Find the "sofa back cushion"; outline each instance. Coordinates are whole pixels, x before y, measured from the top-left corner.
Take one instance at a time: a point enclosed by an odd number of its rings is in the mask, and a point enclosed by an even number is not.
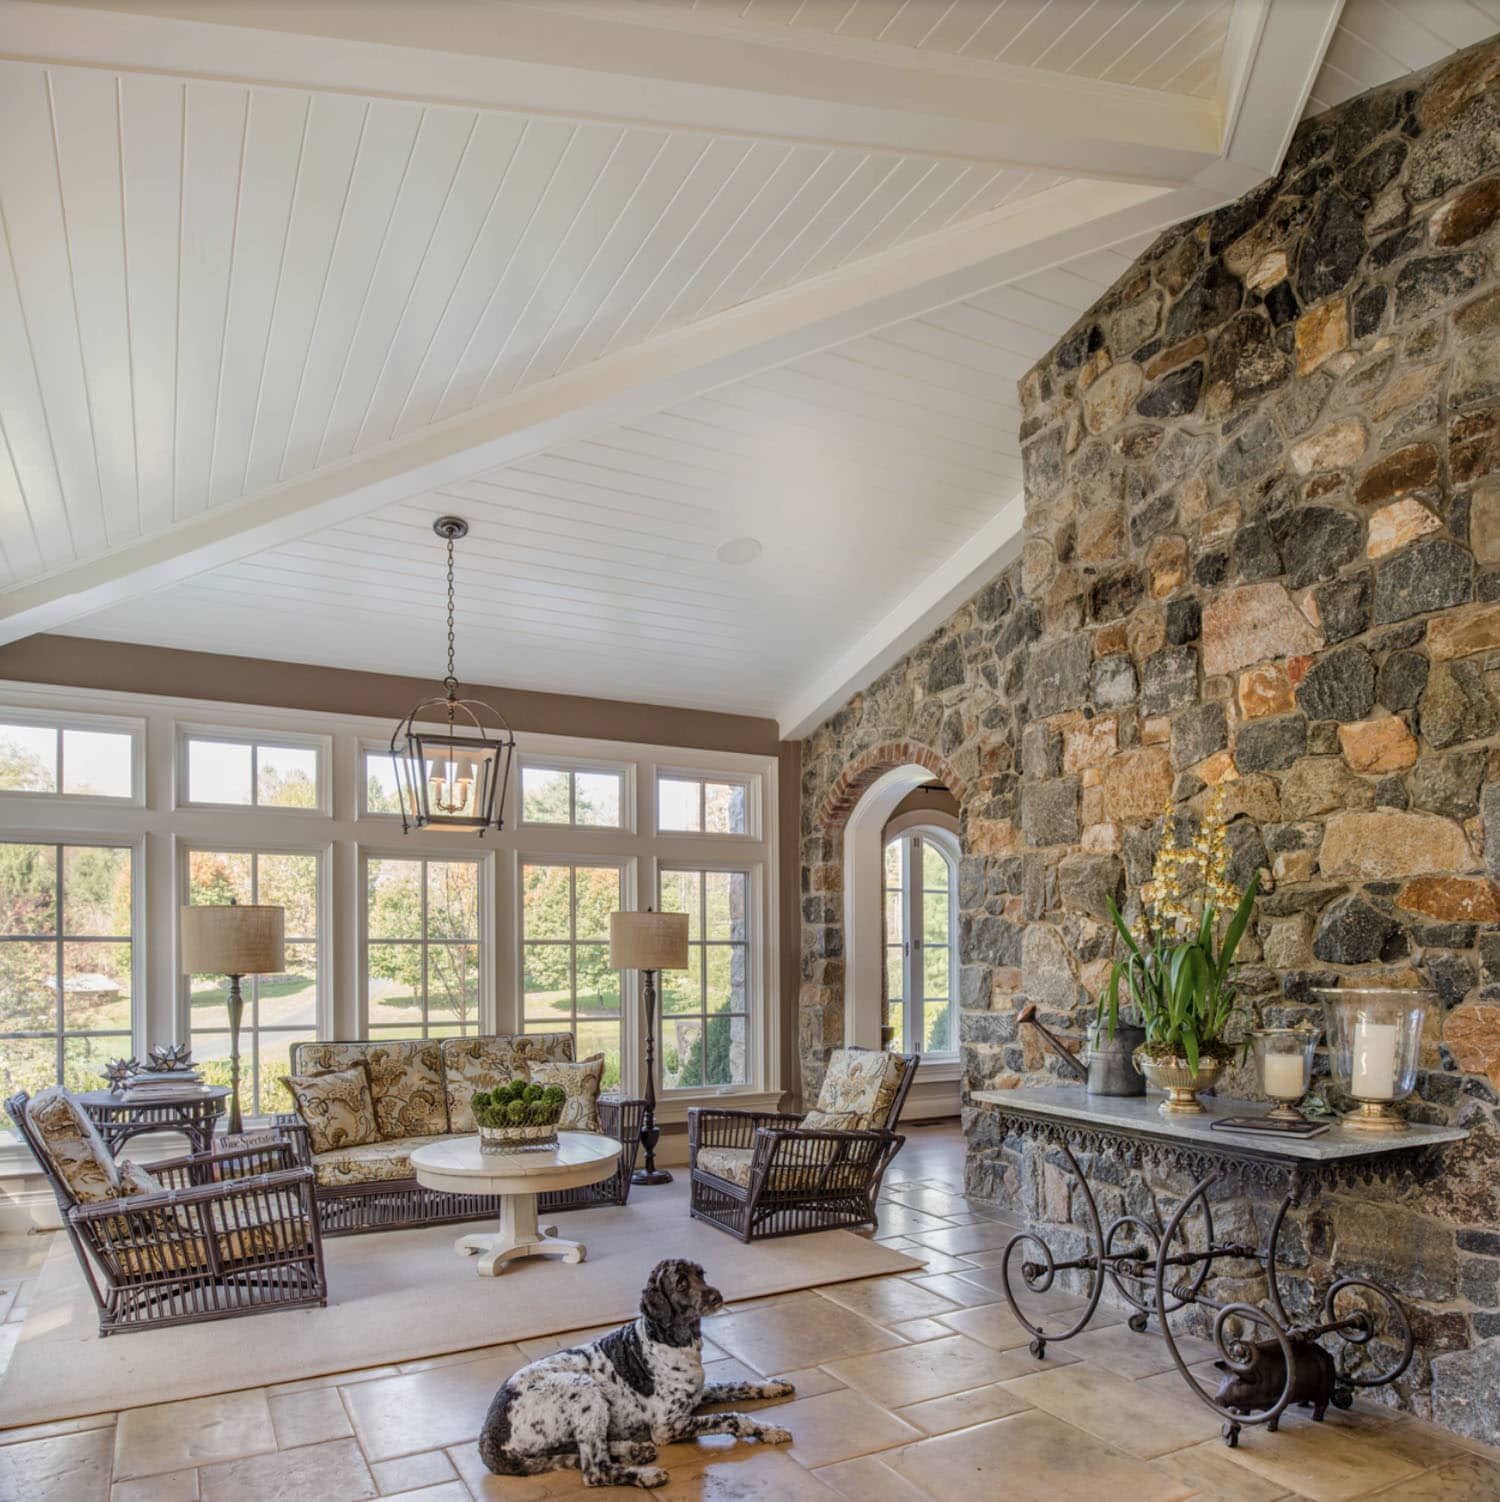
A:
[[[449,1131],[468,1134],[478,1131],[470,1104],[473,1093],[481,1089],[490,1089],[516,1078],[529,1080],[532,1064],[573,1061],[573,1038],[570,1032],[519,1035],[496,1035],[444,1039],[440,1047],[446,1084]]]
[[[362,1062],[367,1069],[379,1137],[386,1140],[410,1136],[440,1134],[449,1130],[443,1084],[441,1050],[438,1039],[346,1042],[307,1042],[292,1044],[291,1067],[293,1074],[305,1075],[346,1068]]]
[[[370,1084],[368,1069],[363,1061],[357,1061],[348,1067],[281,1077],[293,1099],[298,1113],[307,1127],[313,1152],[320,1153],[381,1140]]]
[[[805,1129],[880,1129],[886,1126],[889,1113],[905,1074],[908,1062],[902,1055],[881,1051],[841,1048],[832,1054],[814,1109],[807,1114],[802,1123]]]
[[[57,1179],[75,1204],[93,1204],[119,1198],[123,1193],[118,1170],[96,1127],[73,1097],[61,1086],[52,1086],[29,1098],[25,1108],[28,1124],[42,1148]]]

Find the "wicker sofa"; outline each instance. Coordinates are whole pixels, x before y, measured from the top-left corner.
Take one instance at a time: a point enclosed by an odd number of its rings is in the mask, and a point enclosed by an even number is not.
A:
[[[498,1213],[498,1197],[437,1192],[418,1184],[409,1158],[413,1149],[449,1135],[469,1135],[476,1130],[469,1101],[474,1092],[526,1074],[530,1062],[574,1060],[571,1033],[408,1040],[293,1043],[290,1072],[302,1076],[363,1062],[368,1068],[380,1141],[315,1154],[305,1125],[295,1113],[277,1116],[276,1125],[293,1145],[297,1160],[312,1169],[318,1220],[325,1237],[477,1219]],[[643,1107],[642,1101],[602,1096],[599,1101],[600,1130],[623,1144],[616,1172],[608,1179],[576,1189],[541,1194],[537,1203],[541,1213],[627,1203],[636,1155]]]

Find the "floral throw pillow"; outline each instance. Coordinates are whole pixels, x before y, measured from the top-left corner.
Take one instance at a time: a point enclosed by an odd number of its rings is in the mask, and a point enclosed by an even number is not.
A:
[[[559,1129],[598,1133],[601,1129],[598,1107],[606,1056],[597,1054],[576,1063],[532,1063],[529,1070],[530,1082],[544,1086],[557,1085],[563,1089],[566,1097],[558,1124]]]
[[[347,1068],[299,1076],[289,1075],[281,1078],[291,1095],[298,1114],[308,1128],[312,1149],[317,1154],[380,1140],[368,1071],[362,1062]]]
[[[101,1203],[121,1196],[119,1172],[96,1127],[65,1088],[48,1087],[31,1098],[25,1107],[28,1120],[51,1164],[73,1198],[79,1204]]]

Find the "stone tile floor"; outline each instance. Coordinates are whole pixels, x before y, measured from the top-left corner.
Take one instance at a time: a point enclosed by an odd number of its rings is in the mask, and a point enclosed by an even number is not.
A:
[[[962,1138],[950,1127],[915,1128],[888,1181],[880,1237],[928,1261],[924,1271],[736,1304],[705,1327],[710,1375],[789,1375],[797,1398],[771,1407],[796,1440],[783,1449],[717,1439],[670,1447],[660,1458],[673,1477],[662,1499],[764,1502],[955,1502],[975,1496],[1067,1502],[1126,1496],[1133,1502],[1271,1502],[1276,1499],[1474,1502],[1500,1498],[1500,1454],[1373,1405],[1333,1414],[1319,1427],[1294,1410],[1276,1436],[1248,1429],[1234,1452],[1221,1445],[1217,1419],[1187,1393],[1156,1335],[1129,1332],[1120,1313],[1101,1309],[1088,1333],[1035,1361],[999,1290],[998,1261],[1011,1228],[986,1205],[962,1197]],[[577,1338],[575,1331],[549,1339],[21,1429],[0,1430],[0,1497],[46,1502],[344,1502],[386,1496],[430,1502],[627,1495],[613,1490],[585,1493],[576,1472],[505,1481],[484,1471],[473,1442],[494,1388],[516,1365]],[[8,1360],[48,1237],[0,1237],[0,1368]],[[1185,1343],[1190,1360],[1208,1361],[1213,1351],[1201,1342]]]

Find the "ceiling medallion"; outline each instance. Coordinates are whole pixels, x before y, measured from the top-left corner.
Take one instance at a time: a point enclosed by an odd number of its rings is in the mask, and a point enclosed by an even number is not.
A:
[[[433,530],[447,544],[447,673],[443,681],[444,695],[421,700],[398,724],[392,735],[390,750],[398,782],[403,829],[474,829],[481,837],[487,829],[500,830],[516,740],[502,714],[484,701],[459,697],[455,666],[454,543],[468,534],[468,523],[457,516],[442,516],[433,523]]]

